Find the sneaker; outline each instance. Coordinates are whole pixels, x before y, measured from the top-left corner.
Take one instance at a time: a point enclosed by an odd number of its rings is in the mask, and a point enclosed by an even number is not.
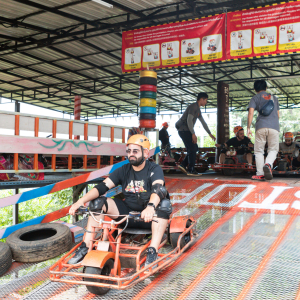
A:
[[[268,164],[266,163],[263,168],[264,174],[264,176],[266,180],[271,180],[273,179],[272,170],[270,164]]]
[[[147,251],[147,256],[146,261],[144,267],[145,267],[152,263],[156,260],[157,260],[158,256],[158,255],[155,248],[153,247],[149,247],[148,249],[147,247],[146,253]],[[157,265],[154,265],[152,268],[152,269],[157,267]]]
[[[264,175],[255,175],[251,177],[252,180],[265,181],[265,179]]]
[[[185,167],[181,165],[178,166],[178,167],[180,171],[184,173],[185,174],[187,174],[188,173]]]
[[[188,171],[187,174],[189,176],[200,176],[203,174],[196,172],[198,171],[194,170],[192,171]]]
[[[83,259],[86,255],[88,251],[88,246],[87,248],[85,242],[83,242],[79,248],[77,250],[74,256],[69,260],[67,264],[77,264],[83,260]]]

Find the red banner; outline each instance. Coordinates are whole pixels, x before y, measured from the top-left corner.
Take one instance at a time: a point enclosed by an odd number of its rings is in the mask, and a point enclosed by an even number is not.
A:
[[[299,51],[300,49],[300,2],[292,2],[288,3],[282,4],[267,7],[247,10],[229,13],[227,15],[227,34],[226,53],[227,59],[233,59],[243,57],[251,57],[265,55]]]
[[[181,66],[223,60],[225,59],[225,14],[188,21],[179,22],[123,32],[122,37],[122,72],[136,71],[150,68],[159,68]]]

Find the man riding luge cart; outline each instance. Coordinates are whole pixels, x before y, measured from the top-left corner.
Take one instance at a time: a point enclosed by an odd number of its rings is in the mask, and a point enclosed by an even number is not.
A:
[[[170,264],[189,246],[194,239],[193,227],[196,223],[192,217],[184,216],[175,217],[170,220],[172,208],[168,193],[164,185],[164,177],[161,167],[147,160],[149,155],[150,143],[146,136],[138,134],[131,137],[127,143],[127,153],[130,164],[126,164],[112,172],[105,180],[72,205],[69,212],[73,216],[86,202],[90,201],[89,208],[89,217],[84,241],[75,247],[50,268],[50,280],[75,284],[85,284],[89,291],[95,294],[105,294],[110,289],[125,289],[129,288]],[[120,184],[126,200],[107,198],[103,196],[108,190]],[[168,239],[174,249],[167,245]]]
[[[223,171],[224,175],[233,175],[236,171],[241,172],[241,171],[254,172],[256,167],[253,164],[253,155],[252,153],[253,149],[253,145],[250,139],[244,135],[244,130],[242,126],[235,126],[234,131],[235,137],[231,138],[224,145],[216,144],[216,147],[220,148],[221,152],[219,160],[219,163],[214,164],[212,167],[215,171]]]

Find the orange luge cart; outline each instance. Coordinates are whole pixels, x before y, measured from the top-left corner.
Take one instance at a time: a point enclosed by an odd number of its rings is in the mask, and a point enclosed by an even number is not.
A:
[[[75,255],[75,251],[81,244],[76,245],[73,249],[57,261],[50,269],[50,279],[53,281],[72,284],[86,285],[88,290],[92,293],[102,295],[106,293],[111,289],[116,289],[123,290],[131,288],[136,284],[171,264],[189,247],[195,238],[194,228],[196,223],[192,217],[186,216],[173,217],[169,222],[168,228],[163,238],[159,247],[158,259],[154,262],[146,267],[144,265],[146,258],[146,250],[149,246],[151,242],[151,229],[127,228],[128,219],[133,218],[136,222],[141,221],[140,217],[140,213],[132,212],[121,220],[117,222],[105,216],[105,220],[97,220],[95,212],[88,212],[98,223],[97,227],[93,227],[92,232],[97,232],[98,237],[90,243],[89,251],[81,263],[72,265],[67,262]],[[124,229],[119,225],[126,221]]]

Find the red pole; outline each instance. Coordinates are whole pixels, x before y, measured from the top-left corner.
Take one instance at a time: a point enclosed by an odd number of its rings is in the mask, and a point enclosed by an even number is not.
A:
[[[76,94],[74,101],[74,120],[80,120],[81,108],[81,96],[77,95]],[[80,136],[75,136],[74,139],[79,140],[80,138]]]

